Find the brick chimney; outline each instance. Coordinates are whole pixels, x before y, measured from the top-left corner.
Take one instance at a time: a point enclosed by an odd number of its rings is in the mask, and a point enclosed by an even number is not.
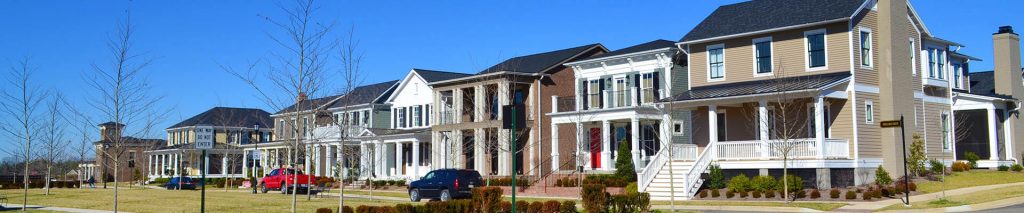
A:
[[[1001,26],[997,32],[993,34],[994,66],[995,90],[997,94],[1010,95],[1018,99],[1024,98],[1024,80],[1022,80],[1021,65],[1020,39],[1018,34],[1014,32],[1012,26]]]
[[[107,122],[98,125],[100,129],[101,137],[101,141],[110,141],[113,139],[122,137],[123,129],[125,125],[120,123],[112,122]]]
[[[297,103],[298,102],[301,102],[306,100],[308,99],[307,95],[304,92],[300,92],[296,98]]]

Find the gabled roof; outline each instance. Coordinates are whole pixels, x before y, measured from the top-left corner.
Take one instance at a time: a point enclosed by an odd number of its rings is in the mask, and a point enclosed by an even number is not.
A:
[[[345,95],[340,97],[327,108],[331,108],[351,106],[374,103],[382,103],[382,97],[388,97],[393,92],[398,80],[389,81],[357,87]]]
[[[754,0],[719,7],[681,39],[681,42],[698,40],[777,28],[850,18],[865,2],[865,0]]]
[[[262,128],[273,128],[274,123],[270,117],[271,114],[261,109],[245,108],[219,107],[215,107],[211,109],[180,122],[168,128],[168,129],[191,126],[203,125],[237,127],[252,127],[257,124]]]
[[[972,61],[982,61],[982,59],[968,55],[961,53],[953,51],[949,52],[951,56],[953,56],[965,58],[969,59]]]
[[[414,68],[413,71],[415,72],[429,84],[434,82],[464,77],[470,76],[473,74],[460,73],[444,71],[440,71]]]
[[[334,96],[320,97],[322,98],[310,99],[304,100],[297,104],[292,105],[275,113],[276,114],[281,114],[295,112],[297,108],[297,105],[301,104],[301,108],[297,111],[302,111],[311,110],[323,106],[340,97],[340,95],[332,95]]]
[[[607,51],[603,45],[596,43],[576,47],[529,55],[516,57],[508,59],[500,63],[494,65],[478,73],[483,74],[506,71],[510,72],[529,73],[529,74],[540,73],[550,70],[554,67],[558,67],[572,59],[593,49],[598,48],[602,50]]]
[[[662,39],[658,39],[644,43],[620,49],[606,53],[589,57],[585,59],[577,60],[578,61],[584,61],[594,59],[602,58],[606,58],[623,55],[641,52],[659,49],[668,48],[672,48],[676,47],[675,42],[667,40]]]
[[[1013,97],[1009,95],[1001,94],[996,93],[995,86],[994,71],[984,71],[980,72],[974,72],[968,73],[969,79],[970,80],[969,85],[970,89],[969,94],[1009,99],[1013,99]],[[960,92],[966,92],[965,90]]]
[[[684,101],[737,96],[748,95],[753,95],[777,92],[797,91],[814,89],[818,89],[846,81],[848,81],[851,75],[849,72],[838,72],[817,75],[786,77],[774,79],[759,80],[715,85],[698,87],[694,87],[690,90],[673,97],[662,100],[658,102],[667,102]]]

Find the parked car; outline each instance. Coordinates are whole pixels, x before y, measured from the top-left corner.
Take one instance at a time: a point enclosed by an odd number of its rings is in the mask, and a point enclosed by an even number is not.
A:
[[[173,177],[166,183],[165,183],[164,187],[169,190],[178,189],[178,190],[185,189],[190,189],[194,190],[197,186],[197,182],[193,179],[189,177]]]
[[[278,190],[283,194],[291,193],[293,188],[297,187],[296,191],[305,192],[310,189],[310,187],[315,180],[311,176],[303,174],[301,170],[290,169],[275,169],[268,174],[261,180],[262,192],[266,193],[271,190]]]
[[[423,198],[436,199],[443,201],[447,201],[454,198],[468,198],[472,196],[471,190],[476,186],[480,186],[483,182],[480,174],[476,170],[454,169],[441,169],[429,172],[419,180],[413,181],[408,185],[408,191],[411,201],[416,202]]]

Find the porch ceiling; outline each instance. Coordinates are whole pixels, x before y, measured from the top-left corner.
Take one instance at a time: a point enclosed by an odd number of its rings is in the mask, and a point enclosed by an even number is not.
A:
[[[674,102],[680,102],[747,96],[779,92],[792,92],[812,90],[824,90],[844,82],[849,82],[851,74],[848,72],[838,72],[816,75],[787,77],[725,84],[697,87],[676,96],[660,100],[658,101],[663,103]]]

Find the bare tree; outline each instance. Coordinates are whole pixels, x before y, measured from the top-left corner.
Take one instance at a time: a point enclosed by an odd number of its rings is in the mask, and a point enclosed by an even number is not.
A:
[[[343,85],[339,94],[343,95],[339,100],[342,104],[342,109],[347,109],[350,102],[347,100],[353,98],[351,92],[362,82],[361,66],[364,55],[359,49],[358,44],[360,43],[354,38],[355,30],[353,25],[348,32],[346,38],[341,38],[339,49],[339,57],[342,68],[340,71],[341,80]],[[362,153],[346,153],[344,146],[346,139],[350,138],[350,130],[357,126],[349,119],[332,119],[335,125],[338,129],[339,152],[344,156],[358,156]],[[344,208],[344,182],[343,175],[336,175],[339,186],[339,209]],[[335,165],[342,165],[338,167],[339,174],[345,174],[339,168],[344,168],[344,161],[339,158]],[[372,193],[372,186],[370,192],[370,201],[373,198]]]
[[[12,91],[4,91],[0,103],[0,109],[8,118],[11,123],[6,123],[0,127],[1,130],[15,140],[9,140],[13,147],[20,147],[23,149],[16,151],[3,148],[4,151],[24,162],[24,168],[22,176],[24,193],[22,211],[26,210],[28,196],[29,182],[29,172],[32,159],[33,140],[44,129],[43,120],[38,117],[42,106],[42,102],[46,99],[47,93],[40,90],[33,79],[36,69],[30,62],[28,58],[24,58],[11,68],[7,80],[8,84],[14,86]]]
[[[93,132],[93,125],[95,122],[90,119],[88,115],[80,111],[65,99],[62,103],[64,107],[70,113],[63,113],[64,119],[70,126],[74,126],[75,133],[79,135],[78,143],[68,144],[77,158],[76,168],[79,174],[79,185],[81,189],[84,182],[88,177],[82,177],[83,173],[82,169],[77,167],[78,164],[82,164],[86,162],[86,157],[94,150],[92,144],[93,140],[92,136]]]
[[[41,144],[44,152],[40,156],[44,161],[46,168],[45,179],[45,195],[49,195],[51,174],[55,161],[65,154],[66,147],[70,141],[64,139],[65,134],[64,127],[67,123],[65,123],[63,111],[64,101],[64,96],[60,93],[55,93],[47,104],[47,114],[45,122],[45,126],[44,137]]]
[[[118,212],[120,167],[132,142],[130,137],[143,138],[139,136],[147,135],[159,119],[166,115],[166,112],[160,113],[156,110],[156,103],[163,98],[150,95],[150,84],[145,80],[143,70],[152,62],[133,52],[133,39],[135,28],[130,22],[130,18],[126,18],[124,22],[119,25],[116,35],[107,44],[112,57],[107,65],[92,64],[93,71],[91,75],[86,75],[86,81],[96,92],[95,97],[88,103],[99,112],[101,119],[129,127],[134,127],[133,131],[122,130],[114,135],[120,135],[120,137],[110,137],[102,154],[97,152],[97,158],[110,159],[113,165],[114,181],[113,211]]]

